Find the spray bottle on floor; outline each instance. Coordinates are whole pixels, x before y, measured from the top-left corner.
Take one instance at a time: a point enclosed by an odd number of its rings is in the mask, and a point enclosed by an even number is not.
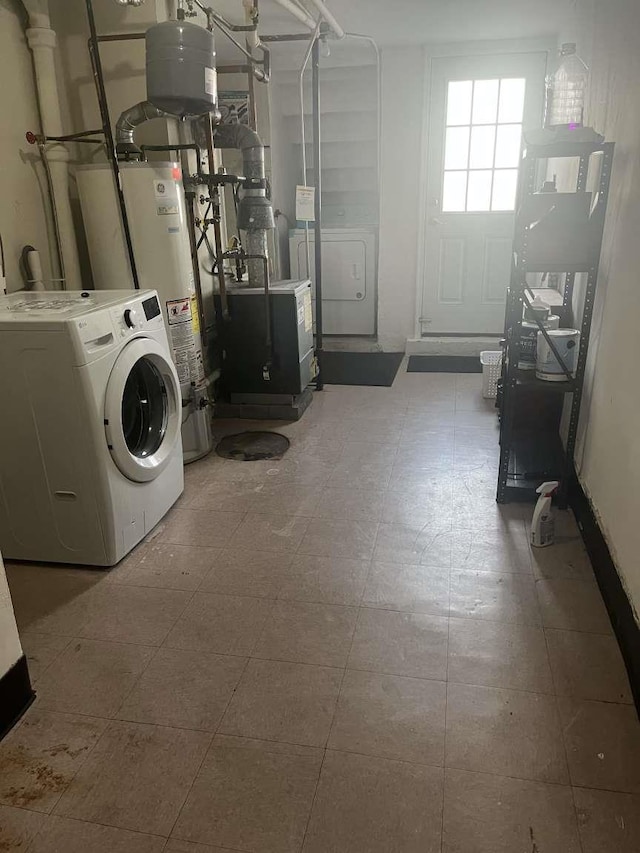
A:
[[[552,499],[559,486],[559,481],[549,481],[542,484],[536,491],[540,496],[536,504],[533,516],[531,528],[531,544],[535,547],[545,547],[553,544],[555,537],[555,522],[552,505]]]

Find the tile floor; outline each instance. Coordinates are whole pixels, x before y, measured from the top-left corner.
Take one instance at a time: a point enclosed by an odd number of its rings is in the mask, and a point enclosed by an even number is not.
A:
[[[110,571],[8,564],[7,571],[38,700],[0,747],[0,850],[34,853],[299,853],[638,853],[640,849],[640,729],[618,649],[575,523],[567,513],[559,518],[559,543],[534,554],[528,547],[529,508],[494,503],[497,451],[494,409],[480,398],[480,376],[399,373],[393,388],[327,387],[298,424],[276,426],[292,439],[284,460],[239,464],[212,456],[187,468],[185,495],[163,523],[126,561]],[[237,430],[238,424],[219,423],[218,431]]]

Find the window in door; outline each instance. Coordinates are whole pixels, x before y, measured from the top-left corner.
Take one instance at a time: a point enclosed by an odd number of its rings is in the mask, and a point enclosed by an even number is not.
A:
[[[442,212],[484,212],[513,211],[515,207],[516,193],[521,144],[526,82],[524,78],[504,78],[500,79],[458,80],[448,82],[447,94]]]

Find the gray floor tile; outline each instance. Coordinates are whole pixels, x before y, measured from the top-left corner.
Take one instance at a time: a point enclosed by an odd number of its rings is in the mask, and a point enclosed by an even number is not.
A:
[[[508,530],[482,529],[457,529],[453,539],[451,564],[453,569],[492,572],[509,572],[527,575],[532,574],[530,551],[524,528],[517,526]]]
[[[216,738],[199,772],[173,831],[174,838],[232,849],[265,853],[298,853],[303,839],[322,761],[322,751],[306,747],[295,747],[284,744],[245,742],[239,739]]]
[[[118,721],[110,723],[102,738],[57,805],[56,815],[152,834],[168,836],[180,810],[186,792],[193,781],[211,740],[211,734]]]
[[[542,628],[532,625],[512,624],[466,619],[451,618],[449,627],[448,681],[453,682],[531,691],[552,694],[554,689],[545,638]]]
[[[248,546],[258,551],[269,551],[281,553],[292,553],[296,551],[310,523],[308,518],[289,514],[275,515],[252,512],[246,515],[243,521],[231,539],[230,548],[244,548]]]
[[[120,719],[137,722],[211,731],[215,731],[239,681],[246,664],[245,658],[200,652],[163,648],[158,650],[153,660],[121,706],[116,716]]]
[[[448,619],[444,617],[363,608],[360,613],[351,651],[348,661],[349,668],[422,678],[445,680],[446,670]]]
[[[219,548],[225,547],[240,524],[244,516],[243,512],[216,512],[212,510],[186,508],[173,510],[158,536],[159,541],[164,543]]]
[[[560,698],[558,702],[562,723],[572,784],[578,787],[596,788],[640,794],[640,728],[634,706],[583,700]]]
[[[220,595],[211,593],[197,592],[184,612],[167,637],[165,645],[170,648],[245,656],[250,654],[274,603],[270,600],[243,596]]]
[[[355,627],[358,611],[355,607],[310,603],[294,601],[277,601],[274,606],[254,647],[253,652],[254,657],[330,666],[345,667]]]
[[[312,519],[298,550],[300,554],[361,560],[367,560],[371,558],[375,544],[378,526],[377,522],[366,521],[331,519]]]
[[[106,583],[99,588],[86,607],[83,621],[77,630],[76,636],[93,639],[153,646],[161,644],[184,609],[192,596],[190,592],[172,589],[147,588]]]
[[[590,790],[583,788],[573,788],[583,853],[636,853],[640,848],[640,796],[597,790]]]
[[[283,599],[321,603],[347,605],[358,605],[361,600],[370,566],[369,561],[355,560],[336,557],[321,557],[310,555],[296,554],[293,559],[287,576],[279,590],[279,597]]]
[[[581,853],[571,788],[498,776],[447,769],[445,775],[443,853],[511,853],[536,851],[554,853]]]
[[[362,602],[364,606],[385,609],[448,616],[449,612],[449,572],[447,568],[374,562],[369,575]]]
[[[340,669],[274,661],[250,660],[220,726],[220,733],[249,738],[262,739],[317,746],[325,746],[333,717],[343,674]]]
[[[113,717],[124,699],[155,653],[156,649],[145,646],[81,639],[72,641],[68,647],[50,667],[38,684],[39,707],[50,710],[104,717]]]
[[[442,682],[347,670],[342,687],[328,746],[333,749],[433,765],[442,765],[444,758],[444,731],[446,698],[446,684]]]
[[[380,523],[373,560],[381,562],[412,565],[416,564],[447,568],[451,566],[451,554],[453,535],[450,519],[445,516],[443,519],[433,518],[424,524],[421,520],[416,524]]]
[[[20,639],[23,650],[27,657],[30,679],[33,684],[37,683],[47,669],[60,655],[71,641],[72,638],[47,634],[41,634],[29,631],[20,631]]]
[[[70,715],[42,710],[35,706],[29,710],[21,723],[10,732],[0,744],[0,803],[47,813],[51,811],[95,746],[108,724],[106,720],[77,715]]]
[[[560,578],[538,580],[536,584],[543,622],[546,627],[605,634],[612,633],[610,621],[598,588],[595,582]]]
[[[165,544],[152,540],[140,546],[131,557],[127,558],[111,570],[108,577],[109,581],[120,584],[188,590],[195,590],[212,567],[220,549]]]
[[[621,703],[633,703],[632,695],[624,663],[615,636],[594,634],[572,631],[564,631],[546,628],[545,632],[556,689],[558,695],[578,698]]]
[[[0,849],[9,853],[26,853],[30,845],[46,818],[42,814],[21,808],[15,808],[0,805]]]
[[[249,541],[246,549],[236,548],[223,550],[217,558],[211,570],[200,585],[200,592],[211,592],[232,595],[245,595],[269,598],[275,598],[289,574],[289,567],[293,558],[293,553],[262,552],[251,550]]]
[[[326,755],[303,849],[305,853],[386,853],[393,850],[405,853],[440,853],[443,775],[442,769],[329,750]]]
[[[308,514],[314,518],[363,521],[375,522],[379,521],[382,514],[385,493],[382,489],[378,491],[344,488],[338,488],[326,487],[320,495],[316,503]]]
[[[447,695],[447,716],[445,758],[445,767],[491,773],[525,779],[563,784],[568,784],[569,780],[559,719],[554,696],[494,688],[449,684]]]
[[[91,853],[163,853],[166,838],[86,822],[53,816],[49,818],[28,853]]]
[[[450,589],[450,614],[454,616],[508,623],[528,625],[541,625],[541,619],[534,581],[532,577],[504,573],[461,571],[452,570]]]

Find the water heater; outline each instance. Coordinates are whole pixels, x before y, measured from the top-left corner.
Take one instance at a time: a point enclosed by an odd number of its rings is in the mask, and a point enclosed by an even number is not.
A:
[[[206,381],[198,311],[180,165],[174,162],[165,163],[129,162],[120,164],[122,187],[129,216],[129,224],[140,287],[157,290],[163,305],[168,337],[181,386],[183,401],[199,399],[199,388],[204,393]],[[133,286],[125,240],[114,188],[113,173],[110,164],[93,164],[78,167],[76,175],[95,289],[120,289]],[[192,405],[192,412],[183,425],[183,443],[186,462],[198,458],[210,449],[208,413]]]

